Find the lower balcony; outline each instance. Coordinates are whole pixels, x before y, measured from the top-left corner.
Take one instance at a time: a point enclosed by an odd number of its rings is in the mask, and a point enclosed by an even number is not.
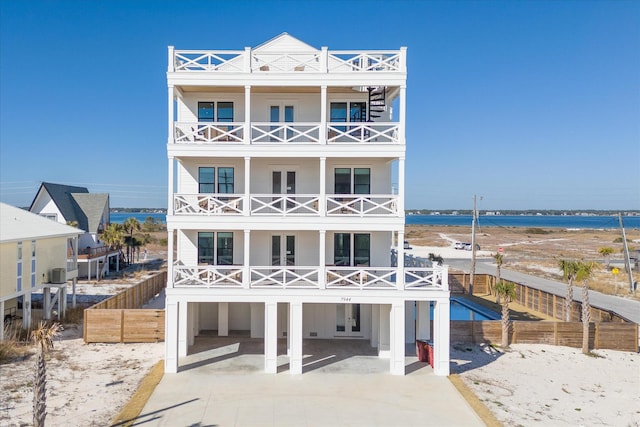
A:
[[[173,267],[173,288],[189,287],[212,288],[277,289],[329,289],[352,290],[435,290],[448,291],[448,268],[443,266],[423,267],[405,267],[403,283],[398,282],[398,267],[353,267],[331,266],[322,267],[312,266],[245,266],[239,265],[227,266],[207,265],[189,266],[178,262]]]

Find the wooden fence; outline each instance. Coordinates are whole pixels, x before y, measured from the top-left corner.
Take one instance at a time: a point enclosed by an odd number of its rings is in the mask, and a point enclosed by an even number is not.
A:
[[[84,343],[100,342],[109,343],[154,342],[163,341],[165,333],[165,313],[163,309],[140,309],[143,305],[160,292],[166,285],[167,275],[166,271],[157,274],[124,291],[89,308],[84,311]]]
[[[582,348],[582,322],[576,322],[516,321],[512,321],[509,343],[527,343],[546,344]],[[589,337],[589,347],[595,349],[610,349],[614,350],[638,352],[638,325],[633,323],[595,322],[590,324]],[[460,342],[501,344],[501,321],[450,321],[450,339],[452,343]]]
[[[565,297],[554,294],[514,282],[510,282],[515,284],[516,296],[515,302],[527,308],[558,320],[565,320]],[[627,323],[630,321],[624,318],[613,311],[591,306],[591,320],[598,322],[608,322]],[[475,274],[474,279],[473,294],[482,295],[486,295],[490,294],[492,287],[495,283],[495,276],[484,274]],[[451,292],[460,294],[468,292],[469,286],[469,274],[454,273],[454,274],[449,273],[449,278],[450,288]],[[571,321],[579,322],[581,319],[581,302],[574,301],[572,305]]]

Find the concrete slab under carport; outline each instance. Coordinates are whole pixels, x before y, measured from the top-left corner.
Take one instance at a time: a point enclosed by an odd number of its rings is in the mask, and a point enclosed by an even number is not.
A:
[[[402,426],[483,426],[482,421],[446,377],[436,376],[428,364],[417,361],[414,345],[407,345],[406,376],[394,376],[389,373],[389,359],[379,359],[367,340],[338,339],[334,340],[303,340],[303,375],[289,375],[285,338],[278,341],[278,374],[264,374],[263,340],[243,337],[227,337],[199,336],[189,350],[189,355],[181,359],[178,374],[166,374],[156,388],[135,423],[147,426]]]

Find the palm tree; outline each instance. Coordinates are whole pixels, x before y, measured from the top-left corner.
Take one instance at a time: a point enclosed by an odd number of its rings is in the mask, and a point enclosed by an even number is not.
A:
[[[607,268],[611,267],[610,266],[610,256],[615,252],[614,248],[610,247],[602,247],[597,251],[603,256],[604,256],[607,261]]]
[[[501,281],[501,267],[503,263],[503,254],[499,253],[497,253],[492,257],[495,259],[496,265],[496,284]],[[499,297],[497,293],[496,294],[496,303],[500,303]]]
[[[590,307],[588,289],[588,281],[597,267],[597,263],[580,261],[577,264],[576,280],[582,281],[582,320],[583,328],[582,351],[585,355],[589,353],[589,331],[590,311]]]
[[[111,223],[103,232],[101,235],[102,240],[109,248],[119,250],[124,243],[124,230],[122,225],[120,224]]]
[[[131,250],[133,242],[133,235],[134,231],[137,231],[141,229],[141,224],[137,219],[133,217],[129,217],[124,221],[123,226],[125,232],[129,234],[127,241],[126,239],[127,245],[127,255],[128,263],[131,264],[132,258]]]
[[[35,427],[44,427],[46,415],[46,362],[45,353],[53,348],[53,339],[59,335],[62,328],[59,323],[55,323],[48,325],[41,321],[37,329],[31,332],[31,337],[37,348],[36,368],[34,378],[33,418],[33,423]]]
[[[502,307],[502,315],[501,319],[502,325],[502,339],[501,346],[505,349],[509,348],[509,331],[511,323],[509,313],[509,303],[516,297],[515,284],[510,282],[500,281],[495,284],[495,290],[500,299]]]
[[[578,267],[578,262],[574,260],[568,260],[562,259],[558,261],[558,266],[562,273],[565,280],[567,280],[567,293],[565,299],[565,321],[571,321],[571,313],[573,301],[573,282],[576,276]]]

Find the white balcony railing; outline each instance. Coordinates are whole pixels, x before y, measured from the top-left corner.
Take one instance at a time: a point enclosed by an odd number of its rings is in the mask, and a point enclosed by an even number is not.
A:
[[[223,288],[241,288],[243,283],[242,270],[242,266],[187,266],[180,263],[173,266],[173,273],[174,277],[173,281],[174,287],[183,287],[187,286],[192,287]]]
[[[251,277],[250,288],[259,288],[270,289],[274,288],[289,289],[295,289],[308,288],[319,289],[318,279],[319,267],[281,266],[253,267],[250,268]]]
[[[341,123],[328,123],[327,144],[338,143],[383,143],[387,144],[394,143],[399,143],[398,132],[400,126],[396,123],[379,123],[373,122],[353,123]]]
[[[276,123],[272,122],[268,123],[251,123],[251,143],[320,143],[320,123],[314,123],[290,122],[284,123]]]
[[[377,122],[327,123],[327,132],[323,132],[324,126],[321,122],[255,122],[250,124],[250,139],[244,140],[246,124],[233,122],[175,122],[174,127],[174,144],[275,144],[279,145],[290,144],[400,144],[399,124],[391,122]]]
[[[191,266],[176,262],[173,267],[173,287],[239,288],[262,289],[320,289],[324,288],[328,289],[355,290],[449,290],[448,281],[448,268],[441,266],[405,268],[404,289],[397,283],[398,271],[397,267],[348,267],[330,266],[326,267],[310,266],[250,266],[248,280],[244,283],[243,266],[215,266],[211,265]],[[324,278],[324,284],[320,283],[320,278]]]
[[[197,144],[210,143],[243,143],[244,123],[220,122],[211,123],[203,122],[196,122],[190,123],[180,122],[176,122],[174,127],[175,129],[175,143],[193,143]]]
[[[402,72],[406,70],[406,50],[403,48],[399,50],[353,51],[330,51],[326,49],[290,52],[266,52],[254,51],[249,48],[242,50],[176,50],[170,46],[169,51],[169,72],[259,73],[263,72],[280,73],[351,73],[374,72]]]
[[[339,195],[327,195],[327,215],[348,215],[371,216],[381,215],[385,216],[398,214],[397,199],[397,195],[352,195],[343,194]]]
[[[243,204],[244,196],[236,194],[222,194],[205,193],[201,194],[174,194],[174,215],[192,215],[196,214],[211,215],[218,215],[227,214],[235,215],[243,213]]]
[[[398,216],[397,195],[381,194],[353,195],[343,194],[339,195],[326,195],[326,216],[357,216],[364,217],[387,216]],[[249,194],[249,215],[256,216],[288,216],[305,215],[320,216],[320,194]],[[178,193],[174,195],[173,215],[244,215],[244,194],[212,193],[192,194]]]
[[[307,195],[303,194],[289,195],[263,194],[256,194],[250,196],[251,206],[251,215],[318,215],[319,211],[318,207],[319,199],[319,195]]]

